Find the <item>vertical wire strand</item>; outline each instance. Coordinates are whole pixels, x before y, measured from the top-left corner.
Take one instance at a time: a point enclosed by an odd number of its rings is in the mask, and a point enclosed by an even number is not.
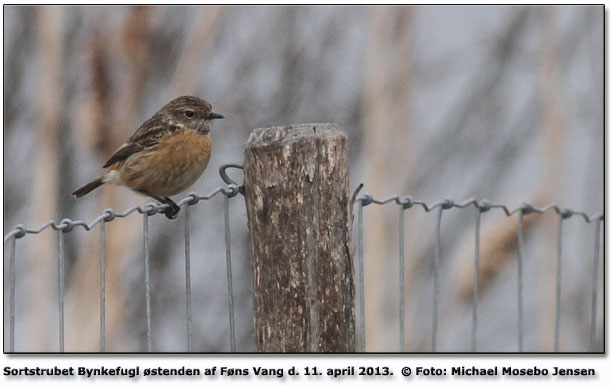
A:
[[[364,274],[364,262],[363,239],[363,202],[359,200],[358,213],[358,224],[357,231],[358,235],[359,257],[359,294],[360,308],[361,316],[360,314],[361,336],[361,352],[366,352],[365,313],[365,291],[364,287],[365,283]]]
[[[592,293],[591,314],[590,337],[590,352],[594,352],[596,343],[596,329],[597,309],[598,287],[598,272],[600,249],[600,242],[601,220],[600,218],[596,220],[595,227],[594,249],[594,253],[592,269]]]
[[[433,318],[432,341],[432,352],[437,352],[438,319],[439,290],[439,269],[441,250],[440,252],[441,244],[441,222],[443,207],[440,206],[437,214],[436,229],[435,251],[434,268],[433,298]]]
[[[230,337],[230,344],[231,352],[236,352],[235,333],[234,305],[233,294],[232,273],[230,241],[229,209],[229,196],[224,194],[224,222],[225,236],[226,258],[227,279],[228,293],[228,307],[229,315]]]
[[[16,238],[14,235],[10,240],[9,246],[10,250],[10,262],[9,260],[10,268],[10,304],[9,308],[10,320],[10,331],[9,335],[10,339],[9,349],[11,353],[15,351],[15,292],[16,282],[15,284],[16,277],[15,258]]]
[[[147,352],[151,352],[152,348],[151,331],[151,319],[150,296],[150,275],[148,235],[148,214],[144,212],[143,217],[143,242],[145,281],[145,291],[146,313],[146,325],[147,347]]]
[[[562,233],[564,217],[560,215],[558,224],[557,237],[557,253],[556,288],[556,302],[554,339],[554,352],[558,352],[559,340],[560,315],[561,297],[561,273],[562,251]]]
[[[477,351],[477,341],[478,319],[479,284],[479,270],[480,264],[479,260],[480,248],[480,235],[481,213],[480,209],[476,208],[475,224],[474,253],[474,267],[473,290],[472,315],[471,349],[472,353]]]
[[[190,206],[187,202],[184,209],[184,217],[185,225],[184,223],[185,253],[185,267],[186,311],[186,332],[187,352],[191,352],[192,344],[192,334],[191,330],[192,318],[191,283],[190,254]]]
[[[105,352],[105,307],[106,299],[105,276],[106,272],[105,253],[105,222],[103,219],[100,223],[100,352]]]
[[[404,235],[404,210],[401,206],[399,213],[399,288],[399,329],[400,329],[399,336],[399,352],[403,352],[405,349],[405,268]]]
[[[518,352],[523,352],[523,258],[524,254],[523,227],[523,211],[520,211],[518,221],[518,276],[517,281],[518,319],[517,323],[518,339]]]
[[[63,230],[58,230],[58,299],[59,303],[58,307],[59,317],[59,351],[64,353],[64,234]]]

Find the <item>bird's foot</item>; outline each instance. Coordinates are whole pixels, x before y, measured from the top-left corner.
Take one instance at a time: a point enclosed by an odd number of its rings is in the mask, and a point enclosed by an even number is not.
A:
[[[176,218],[179,211],[180,211],[180,207],[174,202],[166,198],[166,204],[168,204],[168,207],[162,210],[161,213],[165,214],[165,216],[169,219],[174,219]]]

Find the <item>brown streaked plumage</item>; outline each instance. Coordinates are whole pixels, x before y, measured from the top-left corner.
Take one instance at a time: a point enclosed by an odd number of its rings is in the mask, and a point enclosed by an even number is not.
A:
[[[225,117],[213,112],[209,103],[197,97],[183,96],[171,101],[144,123],[140,127],[106,162],[103,166],[106,170],[96,179],[72,193],[76,198],[80,198],[100,186],[107,183],[127,186],[137,192],[147,195],[169,206],[164,212],[168,218],[174,219],[180,208],[169,197],[188,189],[201,175],[207,166],[211,153],[211,143],[210,132],[212,120]]]

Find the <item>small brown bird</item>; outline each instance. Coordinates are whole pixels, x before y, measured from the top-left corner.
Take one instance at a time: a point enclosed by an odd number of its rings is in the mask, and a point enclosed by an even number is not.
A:
[[[191,96],[182,96],[171,101],[144,123],[138,129],[104,164],[105,170],[98,178],[71,193],[76,198],[80,198],[100,186],[107,183],[125,186],[137,192],[151,197],[160,202],[169,206],[163,211],[168,219],[174,219],[181,208],[168,197],[188,189],[201,175],[209,162],[211,151],[211,141],[210,132],[212,120],[225,118],[224,116],[214,113],[210,104],[202,99]]]

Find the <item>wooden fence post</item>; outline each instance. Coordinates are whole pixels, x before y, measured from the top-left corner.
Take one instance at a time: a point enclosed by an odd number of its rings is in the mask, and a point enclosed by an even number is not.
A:
[[[347,136],[335,124],[301,124],[291,126],[256,129],[251,135],[245,148],[244,171],[245,196],[253,261],[255,338],[256,350],[262,352],[353,352],[355,348],[355,335],[353,267],[349,252],[350,238],[347,224],[349,220],[348,208],[349,166]]]

